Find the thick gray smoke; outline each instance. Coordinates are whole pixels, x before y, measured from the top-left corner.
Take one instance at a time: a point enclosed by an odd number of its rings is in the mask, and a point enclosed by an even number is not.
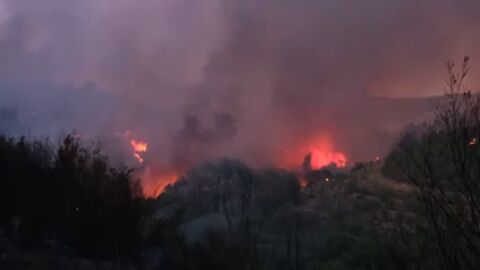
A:
[[[472,55],[473,65],[469,85],[474,88],[480,87],[480,36],[477,31],[480,25],[480,2],[475,0],[367,0],[363,1],[345,0],[156,0],[0,0],[0,119],[0,129],[15,134],[25,133],[35,136],[73,130],[93,139],[109,142],[128,131],[136,137],[149,143],[150,149],[145,158],[169,166],[194,164],[203,160],[225,155],[241,158],[248,162],[263,165],[275,164],[285,150],[317,136],[329,136],[336,149],[346,152],[353,159],[370,158],[383,153],[401,128],[410,121],[421,119],[429,111],[430,101],[417,98],[441,94],[445,75],[444,63],[448,59],[462,59],[464,54]],[[410,97],[410,99],[391,99],[394,97]]]

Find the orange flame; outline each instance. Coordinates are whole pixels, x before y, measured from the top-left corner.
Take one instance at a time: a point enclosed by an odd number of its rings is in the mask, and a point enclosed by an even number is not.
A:
[[[130,142],[130,144],[132,147],[134,151],[134,152],[138,153],[142,153],[147,151],[148,149],[148,143],[143,142],[139,141],[137,141],[134,139],[133,138]]]
[[[313,169],[319,169],[334,163],[338,168],[342,168],[346,167],[348,162],[347,155],[343,152],[335,150],[332,141],[326,136],[319,136],[296,147],[292,147],[285,151],[279,163],[280,167],[289,169],[294,168],[298,168],[302,163],[307,154],[311,154],[311,165]]]
[[[146,166],[142,166],[136,173],[141,180],[141,184],[144,197],[149,198],[155,198],[162,194],[168,186],[175,183],[180,178],[181,174],[178,169],[174,169],[170,166],[161,166],[158,164],[147,164]],[[116,132],[116,135],[124,138],[131,148],[133,157],[141,164],[145,161],[141,153],[146,153],[149,149],[149,143],[135,139],[134,139],[130,130],[125,132]],[[165,169],[170,168],[172,169]]]
[[[142,164],[144,161],[143,156],[142,158],[141,153],[144,153],[148,151],[148,143],[140,141],[138,141],[135,139],[129,139],[132,137],[132,133],[129,131],[125,131],[127,132],[116,132],[115,134],[124,138],[127,140],[129,140],[129,144],[133,151],[132,156],[136,159],[138,163]]]
[[[143,192],[145,197],[150,198],[155,198],[162,194],[168,186],[173,184],[177,182],[179,178],[179,174],[173,172],[171,173],[167,173],[159,175],[144,175]]]
[[[148,143],[143,142],[142,142],[134,139],[130,140],[130,146],[132,147],[133,151],[133,155],[135,158],[139,163],[143,163],[144,161],[143,157],[139,154],[146,152],[148,149]]]
[[[311,165],[313,169],[319,169],[323,167],[327,166],[331,164],[335,164],[338,168],[342,168],[346,167],[347,163],[347,159],[345,154],[341,152],[336,152],[322,151],[312,147],[310,152],[312,157],[311,161]]]

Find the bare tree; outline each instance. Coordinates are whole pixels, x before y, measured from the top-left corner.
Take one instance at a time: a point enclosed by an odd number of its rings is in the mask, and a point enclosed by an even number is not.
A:
[[[473,94],[464,87],[464,81],[469,71],[468,67],[469,57],[465,57],[460,72],[456,72],[455,65],[451,62],[447,63],[449,77],[444,97],[436,109],[434,121],[426,125],[424,130],[413,139],[409,134],[409,140],[401,140],[394,152],[401,169],[411,182],[418,188],[418,200],[425,217],[424,232],[428,233],[439,267],[445,269],[477,269],[480,264],[480,153],[480,96]]]

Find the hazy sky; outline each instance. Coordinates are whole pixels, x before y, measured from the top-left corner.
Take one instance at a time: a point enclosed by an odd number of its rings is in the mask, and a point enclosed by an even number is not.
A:
[[[48,131],[57,128],[85,130],[97,137],[108,137],[116,131],[132,130],[145,140],[154,141],[151,155],[167,161],[176,156],[176,151],[188,152],[198,160],[225,155],[233,155],[249,160],[273,160],[277,153],[301,140],[309,140],[319,134],[329,134],[337,148],[357,157],[365,157],[382,151],[405,122],[422,116],[425,104],[387,105],[369,96],[415,97],[441,94],[446,76],[444,62],[449,59],[460,61],[466,53],[472,56],[472,73],[468,84],[478,89],[480,68],[480,0],[200,0],[0,0],[0,106],[12,107],[31,112],[30,121],[34,131],[42,129]],[[188,115],[196,115],[199,128],[185,120]],[[231,123],[221,122],[230,117]]]

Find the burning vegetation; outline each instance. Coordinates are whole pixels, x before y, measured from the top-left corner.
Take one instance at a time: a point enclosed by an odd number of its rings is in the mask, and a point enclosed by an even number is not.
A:
[[[132,132],[128,131],[122,133],[120,132],[116,132],[116,135],[122,138],[126,142],[128,142],[128,144],[131,149],[133,158],[140,164],[143,164],[145,160],[142,156],[142,154],[146,153],[148,151],[149,145],[147,142],[141,141],[133,137]]]
[[[141,164],[144,163],[144,160],[141,154],[147,152],[148,148],[148,143],[143,142],[132,139],[130,142],[133,152],[133,155],[137,161]]]
[[[174,184],[181,179],[191,166],[196,166],[191,157],[174,158],[169,161],[163,161],[156,159],[150,160],[146,162],[144,156],[155,143],[148,143],[137,138],[131,131],[121,133],[119,132],[115,133],[123,139],[128,145],[132,155],[138,164],[143,165],[137,169],[136,175],[140,178],[144,196],[151,198],[155,198],[161,195],[167,187]],[[321,135],[323,136],[316,136],[312,139],[300,144],[295,145],[284,152],[280,160],[275,161],[275,167],[281,168],[298,172],[300,187],[306,187],[309,181],[305,175],[305,170],[304,166],[305,158],[308,157],[309,167],[309,171],[319,171],[324,168],[332,166],[339,169],[348,167],[347,156],[344,152],[336,150],[333,142],[329,136]],[[189,155],[200,158],[204,157],[201,153],[207,149],[202,149],[199,145],[210,144],[216,140],[220,140],[227,136],[232,136],[235,129],[233,121],[228,115],[223,114],[219,114],[214,117],[215,123],[215,129],[208,129],[202,126],[198,118],[191,116],[187,116],[185,122],[185,126],[179,131],[177,139],[180,146],[175,155]]]
[[[314,139],[297,147],[286,150],[282,159],[279,163],[279,167],[290,169],[300,168],[304,159],[308,154],[311,158],[310,164],[313,169],[320,169],[328,166],[333,165],[339,168],[345,168],[347,165],[347,155],[343,152],[335,150],[332,140],[325,136],[319,136],[319,138]]]
[[[275,168],[265,169],[251,167],[238,160],[226,159],[213,160],[181,169],[169,164],[153,163],[149,160],[136,160],[136,169],[114,168],[100,151],[83,146],[76,136],[68,136],[57,146],[46,141],[0,138],[0,247],[4,254],[0,259],[0,267],[15,265],[45,265],[47,270],[59,265],[65,270],[72,265],[88,265],[92,269],[121,267],[136,269],[240,269],[310,270],[321,269],[450,269],[473,270],[479,265],[478,246],[478,218],[480,211],[475,202],[479,188],[475,180],[480,174],[478,167],[480,150],[478,146],[480,98],[456,94],[447,96],[445,106],[438,110],[438,118],[422,135],[406,134],[386,157],[358,163],[349,171],[347,154],[337,149],[331,139],[321,136],[286,151]],[[129,132],[121,135],[129,154],[146,155],[155,143],[140,140]],[[43,254],[32,261],[32,253]]]
[[[324,168],[332,166],[339,169],[347,167],[347,157],[345,153],[333,150],[334,148],[330,140],[323,137],[321,139],[313,140],[313,143],[290,150],[287,150],[283,159],[277,165],[278,168],[282,168],[294,171],[301,171],[300,176],[306,174],[302,167],[307,156],[309,165],[309,171],[319,171]],[[179,169],[181,164],[171,165],[163,165],[152,163],[147,163],[139,174],[142,180],[142,184],[145,196],[155,198],[162,194],[168,186],[175,184],[184,175],[184,171],[190,168]],[[140,163],[145,163],[140,154],[148,150],[148,144],[146,143],[131,140],[131,145],[135,155]],[[301,187],[306,187],[308,183],[307,177],[299,177],[299,182]]]
[[[450,61],[445,95],[437,98],[442,84],[437,77],[435,64],[463,49],[478,54],[480,15],[479,0],[328,1],[230,0],[185,1],[165,0],[50,0],[38,1],[0,0],[0,149],[0,269],[26,269],[301,270],[380,270],[480,270],[480,94],[466,89],[469,57],[465,57],[459,72]],[[57,139],[58,133],[75,128],[81,131]],[[480,81],[475,77],[470,81],[478,89]],[[406,123],[415,123],[402,132]]]
[[[149,147],[149,143],[145,142],[135,139],[130,139],[129,144],[132,150],[133,157],[135,158],[138,163],[144,165],[137,173],[141,180],[143,193],[145,197],[150,198],[155,198],[162,194],[167,186],[173,184],[178,180],[181,175],[182,174],[170,168],[172,166],[161,165],[153,163],[146,163],[142,155],[148,151]],[[131,132],[127,132],[127,138],[132,137]]]
[[[141,172],[140,172],[139,176],[142,180],[142,187],[144,196],[148,198],[156,198],[162,194],[165,190],[167,186],[175,184],[182,176],[182,172],[167,171],[163,168],[164,169],[158,169],[154,167],[148,166]]]

